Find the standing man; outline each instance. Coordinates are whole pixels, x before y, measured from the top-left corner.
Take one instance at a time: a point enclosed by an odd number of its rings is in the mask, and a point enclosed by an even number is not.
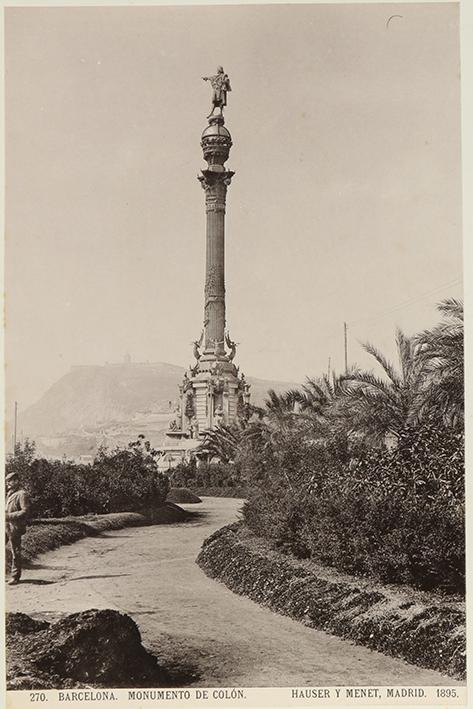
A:
[[[29,510],[29,498],[27,492],[21,488],[18,474],[14,472],[7,475],[5,479],[7,492],[5,505],[6,517],[5,527],[6,531],[6,542],[10,542],[12,556],[11,569],[11,577],[9,581],[9,585],[14,585],[18,584],[21,576],[22,567],[21,550],[21,537],[25,533]]]

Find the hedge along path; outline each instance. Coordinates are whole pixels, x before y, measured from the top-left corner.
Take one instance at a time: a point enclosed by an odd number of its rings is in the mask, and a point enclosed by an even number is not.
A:
[[[275,551],[263,540],[254,535],[239,522],[222,528],[205,540],[197,562],[206,574],[221,581],[231,590],[279,613],[300,621],[309,627],[316,628],[423,667],[439,671],[460,679],[466,677],[466,637],[464,604],[453,601],[428,602],[428,595],[405,587],[399,590],[369,582],[358,581],[354,577],[344,578],[339,574],[328,569],[324,572],[309,562],[302,562]]]

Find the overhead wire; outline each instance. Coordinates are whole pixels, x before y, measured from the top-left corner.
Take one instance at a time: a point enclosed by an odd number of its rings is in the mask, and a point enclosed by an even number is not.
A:
[[[395,305],[391,306],[376,313],[350,321],[350,320],[347,321],[348,325],[355,325],[361,322],[368,322],[401,310],[425,299],[444,289],[462,283],[462,277],[458,277],[435,288],[401,302]]]
[[[354,326],[360,323],[368,323],[385,317],[400,311],[413,305],[446,289],[462,283],[463,279],[461,275],[457,277],[413,297],[409,298],[394,305],[367,316],[358,318],[355,320],[347,320],[346,323],[349,329]],[[342,335],[342,323],[340,327],[325,336],[323,340],[330,340],[336,337],[341,339]]]

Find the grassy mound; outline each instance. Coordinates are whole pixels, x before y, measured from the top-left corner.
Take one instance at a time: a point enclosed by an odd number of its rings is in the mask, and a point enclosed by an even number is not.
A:
[[[257,537],[239,522],[216,531],[205,542],[196,561],[206,574],[221,581],[232,590],[276,611],[303,622],[310,627],[317,628],[415,664],[463,679],[466,673],[465,607],[462,601],[443,598],[430,593],[416,591],[409,587],[391,587],[366,581],[319,566],[310,561],[301,561],[278,552],[261,538]]]
[[[187,488],[183,487],[179,487],[175,488],[171,488],[167,496],[167,501],[175,503],[189,504],[192,503],[200,503],[203,501],[197,495]]]
[[[149,523],[154,524],[172,524],[185,521],[194,515],[193,514],[183,509],[173,502],[167,501],[163,505],[147,510],[145,513]]]

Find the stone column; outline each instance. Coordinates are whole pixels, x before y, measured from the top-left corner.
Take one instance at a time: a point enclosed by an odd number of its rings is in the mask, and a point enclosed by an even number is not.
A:
[[[245,404],[249,402],[249,387],[233,362],[236,345],[225,332],[226,323],[225,302],[225,216],[227,191],[234,173],[225,167],[232,144],[231,134],[225,126],[223,115],[208,116],[208,125],[202,133],[201,145],[207,166],[198,178],[205,193],[206,217],[206,264],[203,338],[194,343],[194,355],[197,361],[191,372],[191,377],[184,376],[181,399],[182,431],[169,430],[168,435],[172,438],[188,438],[189,430],[185,416],[185,394],[191,386],[194,396],[194,419],[192,423],[193,430],[198,430],[199,439],[204,438],[207,431],[221,424],[232,424],[238,417],[238,397],[243,396]],[[226,354],[225,343],[230,350]]]
[[[225,210],[227,186],[230,184],[232,173],[226,171],[217,173],[209,170],[204,170],[202,183],[206,194],[206,215],[207,219],[206,238],[206,272],[204,318],[204,354],[215,353],[218,357],[225,354],[224,342],[225,326]]]
[[[224,272],[225,250],[225,222],[226,192],[234,173],[223,166],[228,157],[232,143],[230,132],[224,127],[224,119],[222,115],[209,117],[209,126],[203,131],[201,144],[207,165],[199,179],[205,191],[206,211],[206,268],[204,322],[204,347],[203,354],[206,359],[225,357],[224,339],[225,335],[225,277]]]

